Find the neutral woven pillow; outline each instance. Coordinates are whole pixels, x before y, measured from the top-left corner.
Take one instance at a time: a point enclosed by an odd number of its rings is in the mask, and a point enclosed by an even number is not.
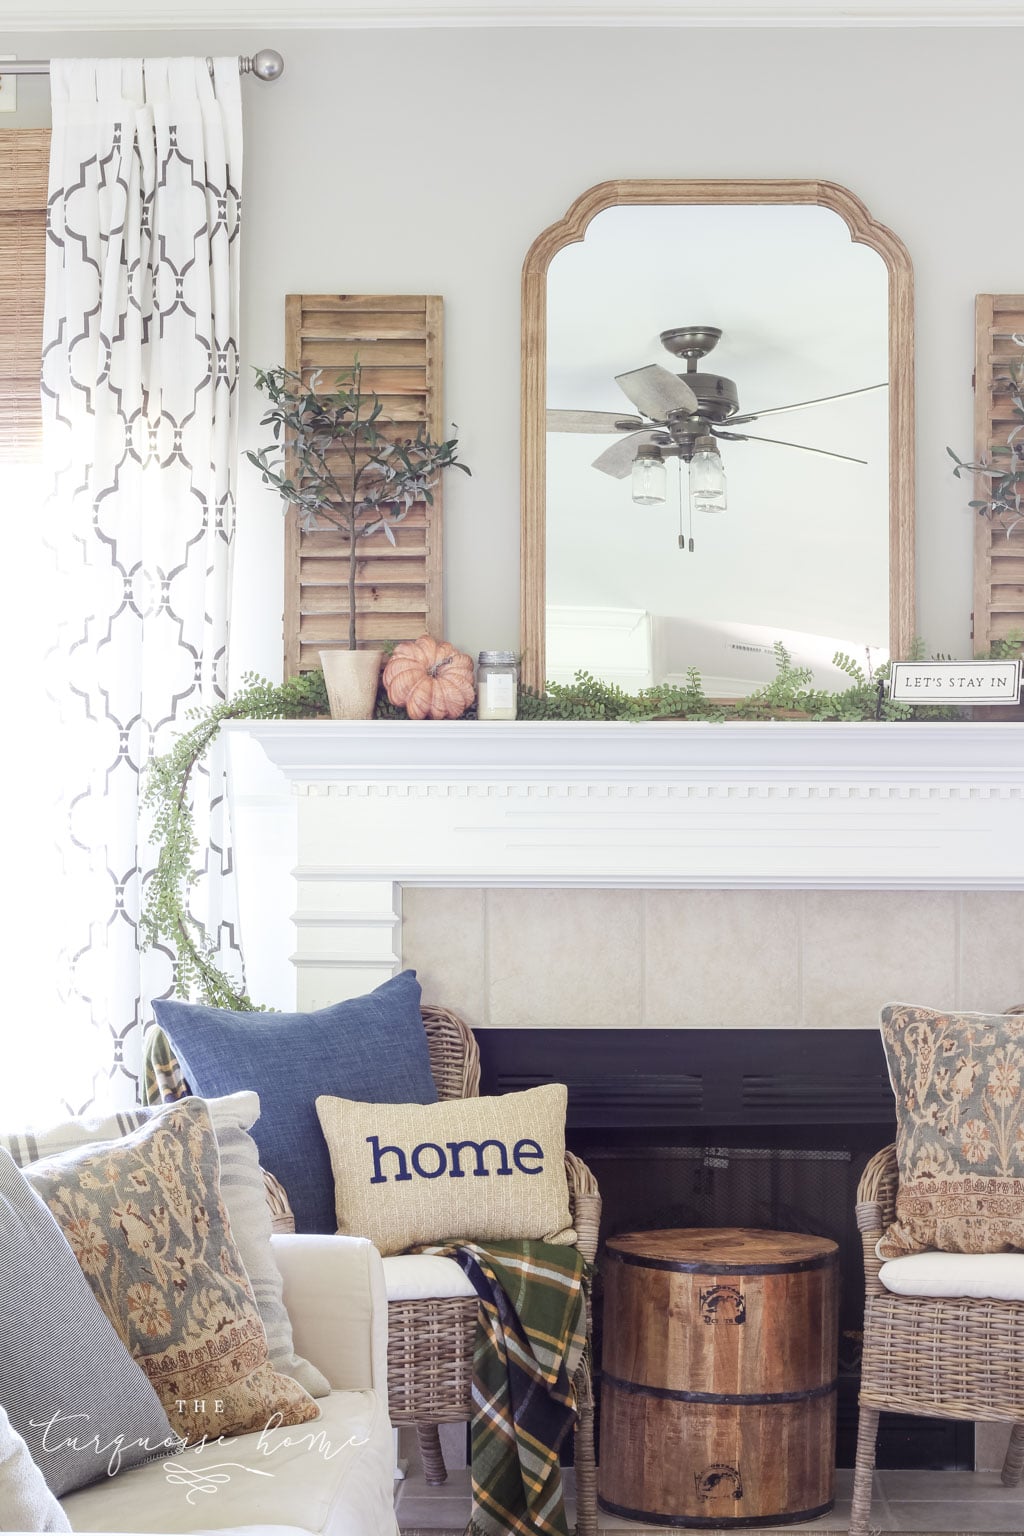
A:
[[[898,1184],[895,1220],[876,1245],[878,1256],[886,1260],[926,1250],[989,1254],[1024,1248],[1024,1014],[951,1013],[892,1003],[881,1011],[881,1031],[896,1101]]]
[[[49,1489],[40,1470],[33,1461],[25,1442],[12,1426],[4,1408],[0,1404],[0,1530],[42,1533],[71,1532],[71,1527],[57,1500]]]
[[[219,1153],[209,1113],[202,1100],[190,1099],[169,1107],[120,1141],[87,1147],[29,1165],[24,1175],[50,1207],[110,1321],[151,1382],[176,1433],[186,1440],[262,1431],[276,1414],[283,1425],[304,1423],[319,1416],[315,1402],[295,1381],[275,1371],[269,1361],[266,1335],[221,1197]]]
[[[257,1146],[249,1132],[260,1116],[260,1100],[256,1093],[239,1093],[219,1099],[204,1100],[212,1121],[220,1153],[221,1191],[232,1235],[238,1247],[266,1333],[270,1362],[274,1369],[292,1378],[315,1398],[328,1396],[331,1389],[327,1377],[294,1349],[291,1321],[283,1301],[283,1281],[271,1248],[272,1220]]]
[[[471,1240],[536,1239],[558,1244],[575,1244],[564,1164],[567,1088],[554,1084],[502,1096],[447,1100],[434,1104],[374,1104],[320,1095],[315,1104],[331,1154],[339,1232],[368,1236],[382,1254],[392,1255],[419,1244],[462,1238]]]
[[[206,1101],[220,1152],[220,1188],[231,1231],[252,1287],[256,1303],[266,1332],[270,1361],[274,1369],[293,1378],[314,1397],[327,1396],[331,1390],[328,1381],[313,1365],[295,1352],[291,1324],[283,1299],[283,1283],[270,1244],[272,1226],[258,1151],[249,1132],[260,1116],[259,1096],[249,1091]],[[93,1117],[71,1119],[50,1126],[19,1131],[0,1132],[0,1148],[6,1149],[22,1169],[38,1160],[63,1154],[93,1143],[118,1139],[149,1123],[166,1110],[163,1104]]]

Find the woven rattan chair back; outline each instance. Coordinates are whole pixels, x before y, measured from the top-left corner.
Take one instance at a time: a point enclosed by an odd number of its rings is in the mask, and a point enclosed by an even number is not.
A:
[[[479,1049],[473,1033],[459,1017],[445,1008],[423,1004],[421,1009],[427,1041],[430,1068],[440,1100],[476,1097],[479,1093],[480,1077]]]

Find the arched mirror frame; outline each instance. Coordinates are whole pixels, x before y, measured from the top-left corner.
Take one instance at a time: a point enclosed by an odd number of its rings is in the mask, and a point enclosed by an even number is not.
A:
[[[890,547],[889,586],[890,646],[893,658],[907,657],[915,632],[914,528],[915,502],[913,270],[908,250],[891,230],[874,220],[863,203],[844,186],[819,180],[714,180],[636,179],[607,181],[584,192],[559,221],[546,228],[533,243],[524,262],[522,284],[521,648],[523,682],[536,689],[543,688],[545,662],[546,510],[546,423],[547,275],[551,259],[562,247],[582,240],[593,217],[607,208],[624,205],[819,205],[833,210],[845,221],[853,241],[868,245],[882,256],[889,274],[889,505]]]

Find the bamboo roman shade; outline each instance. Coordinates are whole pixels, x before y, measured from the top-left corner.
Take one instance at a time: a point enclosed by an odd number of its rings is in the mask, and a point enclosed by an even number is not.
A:
[[[1006,447],[1010,434],[1021,425],[1019,417],[1014,413],[1008,388],[1010,364],[1024,364],[1024,349],[1014,338],[1024,335],[1024,295],[981,294],[976,297],[975,431],[975,457],[991,456],[994,448]],[[986,517],[977,517],[975,530],[974,643],[976,654],[986,654],[996,640],[1024,630],[1024,524],[1017,526],[1008,538],[1006,527]],[[983,480],[973,494],[978,497],[988,496],[988,482]],[[992,460],[997,468],[1001,461],[998,455]]]
[[[443,439],[442,362],[443,299],[433,296],[288,295],[286,299],[286,367],[308,378],[318,369],[323,371],[322,386],[331,387],[335,375],[360,362],[363,390],[376,392],[394,429],[412,438],[422,426],[436,440]],[[381,532],[360,541],[356,605],[359,644],[369,646],[443,632],[441,540],[443,487],[440,478],[432,489],[433,504],[417,503],[403,521],[393,525],[394,546]],[[347,646],[348,617],[347,576],[348,544],[344,534],[332,528],[303,533],[295,510],[286,513],[284,652],[286,678],[319,667],[319,650]]]
[[[40,365],[42,342],[47,189],[50,134],[47,130],[7,130],[0,132],[0,462],[22,461],[38,457],[41,432],[40,399]]]

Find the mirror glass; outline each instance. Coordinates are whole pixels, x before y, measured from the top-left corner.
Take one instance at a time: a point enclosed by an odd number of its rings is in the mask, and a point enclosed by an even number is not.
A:
[[[886,264],[876,249],[853,241],[847,223],[829,208],[810,205],[608,207],[591,219],[584,238],[555,251],[547,270],[546,612],[545,677],[567,682],[578,668],[632,691],[658,683],[683,683],[688,667],[698,668],[709,696],[737,697],[775,676],[774,643],[782,640],[797,663],[812,666],[818,687],[842,685],[831,658],[838,649],[874,668],[889,655],[889,291]],[[775,409],[837,396],[801,409]],[[593,466],[601,454],[611,473]]]

